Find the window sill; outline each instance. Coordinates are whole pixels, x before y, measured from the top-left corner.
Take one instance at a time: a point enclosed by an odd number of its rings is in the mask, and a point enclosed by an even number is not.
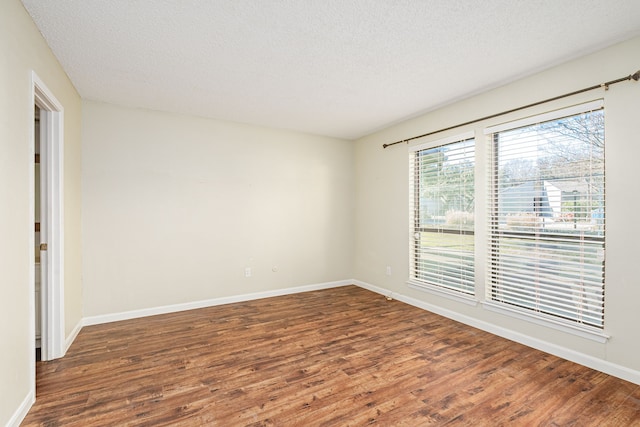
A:
[[[511,317],[516,318],[564,332],[601,343],[606,343],[610,337],[602,331],[597,329],[586,326],[573,325],[540,313],[528,313],[524,311],[491,301],[482,302],[483,307],[490,311],[502,314]]]
[[[415,289],[452,300],[464,303],[468,305],[474,306],[478,306],[478,301],[474,296],[451,290],[422,282],[410,280],[406,283],[410,286],[408,287]]]

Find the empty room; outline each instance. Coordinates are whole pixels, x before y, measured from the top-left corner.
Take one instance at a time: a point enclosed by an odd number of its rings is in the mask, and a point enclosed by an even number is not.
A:
[[[637,272],[640,231],[634,224],[640,201],[632,185],[639,182],[640,1],[601,1],[273,0],[153,1],[3,0],[0,6],[0,324],[0,426],[342,426],[503,425],[640,426],[640,283]]]

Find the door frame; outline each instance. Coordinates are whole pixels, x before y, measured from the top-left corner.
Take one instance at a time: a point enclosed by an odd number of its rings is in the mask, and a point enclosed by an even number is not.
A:
[[[34,104],[40,108],[40,173],[41,177],[40,196],[41,209],[40,216],[40,229],[41,241],[47,243],[47,251],[41,251],[41,360],[51,360],[63,356],[66,351],[65,340],[64,309],[64,215],[63,173],[64,145],[64,109],[61,104],[34,71],[32,71],[32,96],[30,109],[34,115]],[[34,116],[31,117],[31,154],[30,159],[32,171],[34,166],[35,143]],[[33,352],[35,356],[35,305],[32,305],[33,333]],[[32,211],[33,219],[30,223],[33,243],[31,247],[36,250],[33,230],[35,219],[34,208]],[[30,199],[33,207],[35,203],[35,185],[30,185]],[[35,266],[32,265],[31,283],[32,293],[35,288]],[[30,174],[33,180],[34,172]],[[35,259],[35,253],[31,260]]]

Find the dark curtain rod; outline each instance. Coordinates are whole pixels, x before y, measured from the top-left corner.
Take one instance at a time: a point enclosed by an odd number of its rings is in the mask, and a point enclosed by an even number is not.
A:
[[[382,147],[386,148],[397,144],[406,143],[410,141],[439,133],[467,125],[493,118],[532,107],[560,99],[586,92],[600,88],[607,90],[609,86],[620,82],[633,80],[638,81],[640,78],[640,69],[633,74],[620,78],[603,83],[554,97],[543,100],[519,107],[469,121],[430,132],[417,136],[387,144],[383,144]]]

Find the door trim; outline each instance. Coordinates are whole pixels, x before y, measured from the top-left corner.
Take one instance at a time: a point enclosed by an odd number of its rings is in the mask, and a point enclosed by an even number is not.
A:
[[[42,312],[41,345],[42,360],[51,360],[63,356],[66,350],[65,341],[64,310],[64,197],[63,189],[64,131],[64,109],[61,104],[34,71],[32,71],[32,100],[31,107],[32,115],[36,104],[40,109],[40,171],[46,185],[41,187],[41,240],[49,245],[46,251],[41,252],[41,308]],[[35,143],[34,124],[35,117],[31,119],[31,164],[33,164]],[[31,200],[35,201],[35,187],[31,185]],[[33,336],[34,355],[35,353],[35,320],[34,321]],[[30,318],[35,319],[35,305]],[[33,236],[33,221],[31,221],[31,235]],[[31,246],[34,250],[35,242]]]

